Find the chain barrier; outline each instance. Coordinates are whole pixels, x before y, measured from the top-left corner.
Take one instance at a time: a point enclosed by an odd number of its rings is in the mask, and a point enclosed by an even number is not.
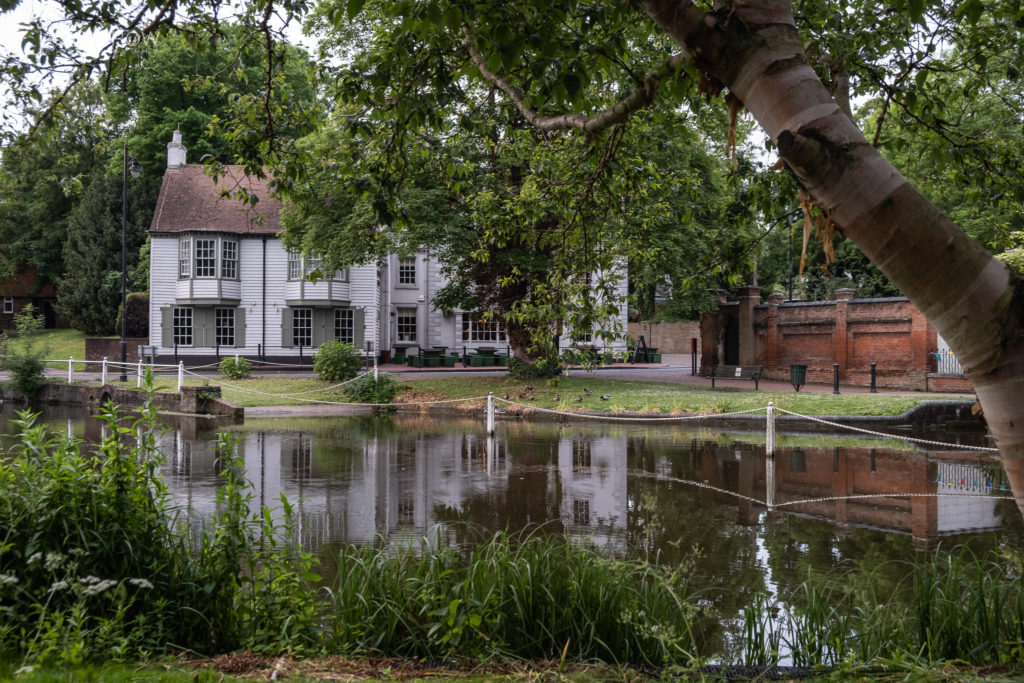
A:
[[[776,407],[776,411],[829,426],[848,430],[888,439],[894,439],[921,444],[977,451],[994,452],[998,453],[998,448],[991,447],[975,446],[923,439],[907,436],[895,435],[886,433],[834,422],[823,419],[801,414],[784,409]]]
[[[952,494],[935,492],[937,493],[891,493],[857,494],[842,496],[832,496],[773,503],[776,508],[806,504],[810,504],[843,500],[852,500],[876,498],[935,498],[944,497],[961,499],[968,498],[983,498],[991,500],[1013,500],[1013,496],[1008,496],[976,493],[972,494],[962,493]]]

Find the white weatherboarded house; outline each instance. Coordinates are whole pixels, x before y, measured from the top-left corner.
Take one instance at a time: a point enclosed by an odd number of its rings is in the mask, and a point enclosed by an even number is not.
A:
[[[168,163],[150,229],[150,342],[161,361],[183,360],[192,365],[231,355],[293,362],[301,357],[307,363],[319,344],[338,337],[386,360],[401,351],[410,356],[425,348],[459,353],[506,347],[506,339],[501,326],[471,312],[434,310],[430,300],[445,283],[439,263],[425,250],[411,256],[390,255],[380,261],[329,273],[313,282],[307,275],[320,267],[319,259],[287,251],[281,241],[280,202],[270,195],[266,180],[245,176],[240,166],[225,166],[225,175],[214,182],[201,164],[187,164],[179,131],[168,145]],[[626,317],[625,276],[620,282],[619,320],[624,324]],[[239,187],[259,199],[254,205],[230,196]],[[618,342],[611,350],[623,351],[625,342]],[[562,347],[571,344],[568,334],[562,340]]]
[[[231,165],[217,182],[204,173],[204,166],[188,163],[177,131],[168,147],[168,163],[151,226],[150,289],[150,341],[159,356],[207,357],[239,354],[252,357],[294,357],[311,354],[312,348],[336,336],[362,347],[365,339],[376,339],[379,301],[376,266],[371,264],[338,271],[312,283],[305,276],[319,266],[319,261],[288,252],[278,236],[282,229],[279,218],[281,203],[269,194],[266,181],[243,175],[240,167]],[[260,200],[253,205],[224,194],[240,187]]]

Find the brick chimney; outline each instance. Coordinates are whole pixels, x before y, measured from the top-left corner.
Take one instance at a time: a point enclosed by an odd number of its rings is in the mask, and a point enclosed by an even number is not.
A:
[[[186,149],[182,143],[180,130],[174,130],[172,140],[167,146],[167,170],[179,170],[186,162]]]

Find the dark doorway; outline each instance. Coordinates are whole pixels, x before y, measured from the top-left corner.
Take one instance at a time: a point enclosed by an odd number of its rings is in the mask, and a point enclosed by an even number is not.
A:
[[[724,345],[724,364],[729,365],[735,365],[739,364],[739,333],[738,320],[734,317],[729,317],[726,327]]]

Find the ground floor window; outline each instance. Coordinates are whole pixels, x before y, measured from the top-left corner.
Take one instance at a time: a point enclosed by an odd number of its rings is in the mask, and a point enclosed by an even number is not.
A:
[[[312,309],[306,308],[297,308],[292,310],[292,344],[295,346],[305,346],[307,347],[312,345]]]
[[[231,308],[217,308],[215,311],[216,344],[220,346],[235,346],[235,309]]]
[[[415,342],[417,338],[417,308],[399,308],[396,315],[397,323],[397,342]]]
[[[12,314],[14,311],[14,301],[13,297],[4,297],[3,302],[3,314]]]
[[[465,312],[462,319],[462,342],[506,342],[506,334],[499,320],[488,320],[483,318],[482,314],[475,312]]]
[[[335,309],[334,314],[334,324],[335,338],[343,342],[354,343],[355,337],[355,318],[353,309]]]
[[[173,308],[173,342],[175,346],[191,346],[193,343],[193,308]]]

